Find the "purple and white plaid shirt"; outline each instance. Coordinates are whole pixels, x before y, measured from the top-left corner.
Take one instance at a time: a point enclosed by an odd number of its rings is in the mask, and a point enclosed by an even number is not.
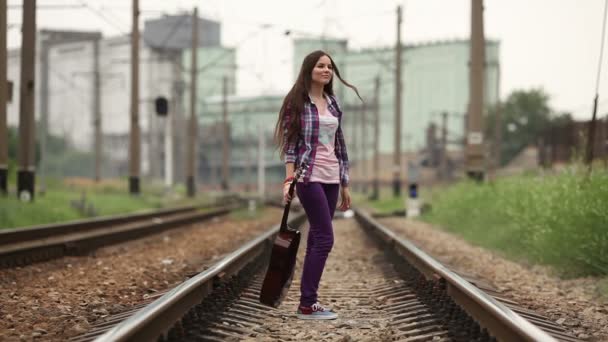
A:
[[[319,138],[319,116],[317,107],[309,96],[309,101],[304,102],[304,111],[301,116],[301,131],[297,141],[285,142],[285,163],[295,163],[296,167],[302,162],[306,162],[309,167],[303,179],[304,183],[308,183],[315,163],[316,150]],[[334,116],[338,118],[339,125],[335,137],[335,153],[339,163],[340,185],[347,186],[349,182],[349,177],[348,172],[349,168],[347,151],[341,126],[342,111],[335,96],[325,94],[329,112]],[[290,119],[290,111],[285,111],[286,118],[284,126],[284,139],[287,139],[287,130]]]

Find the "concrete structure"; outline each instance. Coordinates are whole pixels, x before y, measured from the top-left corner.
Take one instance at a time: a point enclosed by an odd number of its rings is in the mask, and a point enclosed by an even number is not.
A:
[[[230,171],[232,184],[245,183],[253,186],[257,181],[258,137],[261,133],[265,138],[265,150],[263,151],[267,182],[280,182],[284,177],[284,168],[273,140],[273,134],[278,114],[284,95],[250,97],[228,96],[228,107],[232,150],[230,154]],[[201,140],[199,171],[203,183],[218,185],[220,181],[220,173],[222,158],[222,102],[221,97],[215,96],[207,99],[200,110]]]
[[[426,129],[431,122],[441,123],[441,112],[448,111],[448,141],[460,141],[464,130],[464,114],[467,108],[469,86],[468,75],[469,44],[467,40],[433,42],[404,46],[403,59],[403,86],[402,151],[405,156],[402,160],[404,170],[409,157],[426,146]],[[383,171],[390,170],[390,155],[393,151],[394,119],[394,48],[348,50],[347,41],[334,39],[307,39],[294,40],[293,80],[295,80],[305,55],[319,48],[331,54],[343,77],[350,83],[357,86],[368,107],[367,113],[368,131],[371,136],[374,77],[379,76],[381,80],[380,93],[380,149]],[[246,181],[245,162],[244,156],[250,156],[249,132],[265,126],[266,141],[270,142],[284,94],[253,97],[232,97],[228,99],[233,147],[231,158],[231,170],[236,182]],[[221,160],[219,137],[215,138],[221,119],[221,98],[208,98],[206,105],[199,111],[201,126],[209,127],[207,139],[203,135],[201,158],[205,158],[200,171],[210,183],[215,183],[218,179],[217,173]],[[351,176],[358,178],[356,169],[360,159],[371,159],[371,138],[367,139],[368,147],[363,155],[360,151],[360,130],[357,126],[360,114],[361,102],[351,90],[340,85],[340,81],[334,81],[335,91],[340,97],[345,113],[343,122],[349,150],[349,156],[355,169]],[[495,104],[498,94],[499,43],[495,41],[486,41],[487,74],[485,104]],[[274,144],[266,144],[266,162],[268,178],[280,181],[284,171]],[[451,143],[449,156],[457,156],[462,145]],[[390,172],[381,172],[381,179],[390,180]]]
[[[451,114],[448,120],[448,127],[454,136],[462,135],[464,125],[462,115],[466,112],[468,99],[468,70],[469,48],[468,41],[441,41],[415,45],[404,45],[403,62],[403,99],[402,138],[404,151],[413,151],[425,146],[425,130],[431,121],[440,123],[440,113],[446,111]],[[365,49],[357,51],[350,51],[336,60],[345,60],[339,66],[344,78],[350,83],[358,87],[364,100],[369,103],[373,103],[373,78],[379,76],[381,80],[380,97],[380,151],[385,154],[393,151],[394,83],[394,48],[385,49]],[[497,71],[499,48],[498,42],[488,40],[486,44],[487,56],[487,67],[486,71],[487,83],[485,100],[487,104],[495,103],[497,96]],[[346,88],[342,101],[347,105],[359,102],[354,93]]]
[[[219,184],[221,160],[222,78],[228,77],[228,107],[232,145],[230,166],[233,184],[256,182],[257,138],[260,131],[266,136],[265,164],[269,183],[282,181],[284,170],[272,140],[272,135],[284,94],[249,97],[236,96],[236,50],[219,46],[220,24],[202,20],[198,56],[199,176],[200,184]],[[142,175],[161,178],[163,174],[165,127],[167,118],[155,116],[154,99],[159,95],[170,99],[170,120],[174,120],[174,171],[176,181],[183,181],[186,128],[184,118],[189,109],[188,94],[190,50],[187,44],[192,18],[187,14],[162,19],[146,22],[141,43],[140,115],[142,134]],[[448,112],[449,140],[456,141],[462,136],[469,89],[468,74],[469,44],[467,40],[455,40],[403,46],[403,88],[402,151],[407,154],[425,147],[425,131],[431,120],[439,124],[443,110]],[[49,48],[49,131],[68,137],[77,148],[92,152],[93,41],[55,44]],[[374,78],[380,76],[380,152],[387,157],[393,150],[395,48],[348,50],[348,41],[336,39],[295,39],[293,63],[294,80],[306,53],[322,48],[331,54],[345,79],[357,87],[368,106],[367,118],[371,131]],[[104,146],[106,161],[117,166],[115,170],[122,170],[127,157],[129,125],[129,36],[106,38],[100,41],[101,105],[103,131],[107,142]],[[339,86],[340,82],[335,81],[336,89],[345,110],[344,125],[351,160],[356,167],[359,159],[370,159],[371,139],[365,155],[358,153],[355,143],[360,131],[356,124],[361,103],[350,89]],[[498,88],[499,42],[486,41],[486,104],[496,102]],[[19,89],[19,50],[9,51],[8,78],[14,82],[14,89]],[[17,125],[19,96],[17,91],[8,107],[8,121],[10,125]],[[125,173],[107,174],[107,164],[104,168],[104,176],[124,176]],[[458,144],[452,144],[451,151],[459,149]],[[404,170],[408,159],[403,158]]]
[[[165,118],[158,118],[155,113],[154,100],[158,95],[171,99],[171,116],[175,120],[175,175],[179,181],[184,158],[180,158],[185,142],[180,139],[185,136],[183,114],[188,110],[186,84],[190,77],[188,68],[192,19],[190,13],[178,16],[171,16],[147,21],[144,26],[140,49],[140,126],[142,130],[142,175],[162,177],[163,147],[163,126]],[[65,136],[78,150],[93,151],[93,87],[94,45],[93,41],[62,42],[56,39],[48,49],[48,129],[51,134]],[[102,131],[105,138],[114,140],[103,145],[106,162],[115,162],[117,171],[128,156],[128,148],[129,120],[130,57],[130,39],[128,35],[101,39],[99,46],[101,89],[101,111]],[[203,69],[198,73],[201,98],[221,93],[220,78],[226,75],[235,83],[235,50],[219,46],[220,34],[220,24],[200,18],[199,64]],[[8,52],[8,79],[14,82],[14,89],[19,89],[19,78],[20,50],[16,49]],[[14,92],[13,101],[7,105],[8,125],[17,126],[19,118],[19,92]],[[40,91],[36,90],[36,118],[40,117],[41,105]],[[37,75],[41,74],[40,59],[36,60]],[[119,172],[109,174],[105,171],[104,176],[125,176]],[[213,62],[214,68],[204,68],[209,62]],[[41,35],[38,45],[46,36]],[[112,170],[111,167],[104,166],[104,170]],[[40,89],[40,81],[35,85]],[[115,143],[124,140],[125,144]]]

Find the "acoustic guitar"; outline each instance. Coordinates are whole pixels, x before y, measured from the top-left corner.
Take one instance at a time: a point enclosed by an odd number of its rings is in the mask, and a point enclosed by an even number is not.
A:
[[[291,202],[291,200],[286,202],[281,223],[280,229],[275,239],[273,246],[268,268],[265,276],[260,295],[260,302],[275,308],[279,306],[287,293],[291,284],[293,278],[297,254],[301,236],[299,229],[289,226],[287,223]],[[293,199],[294,190],[297,181],[306,171],[307,165],[302,163],[295,173],[294,179],[289,188],[289,195]]]

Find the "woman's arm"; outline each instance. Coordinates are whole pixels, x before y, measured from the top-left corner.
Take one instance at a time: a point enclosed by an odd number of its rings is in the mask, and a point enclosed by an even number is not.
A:
[[[293,162],[289,162],[285,164],[285,168],[286,174],[285,178],[293,177],[294,175],[295,169],[295,165]]]
[[[283,190],[282,188],[283,195],[283,199],[285,203],[291,200],[291,196],[289,194],[289,188],[291,184],[291,182],[298,181],[293,178],[294,176],[294,172],[295,164],[292,162],[287,162],[285,165],[286,176],[283,185]]]

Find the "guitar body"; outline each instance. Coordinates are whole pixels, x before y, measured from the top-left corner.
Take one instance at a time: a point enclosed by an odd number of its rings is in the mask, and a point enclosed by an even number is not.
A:
[[[291,284],[293,278],[297,254],[301,236],[299,229],[290,227],[287,223],[291,202],[291,200],[286,202],[279,231],[275,239],[273,246],[268,268],[265,276],[260,295],[260,302],[275,308],[279,306],[287,293]],[[291,198],[293,198],[296,182],[306,171],[308,167],[304,162],[296,171],[288,191]]]
[[[282,229],[276,236],[274,243],[268,268],[265,276],[260,295],[260,303],[274,307],[278,307],[286,295],[292,282],[295,268],[297,254],[301,235],[299,231],[288,226],[286,229]]]

